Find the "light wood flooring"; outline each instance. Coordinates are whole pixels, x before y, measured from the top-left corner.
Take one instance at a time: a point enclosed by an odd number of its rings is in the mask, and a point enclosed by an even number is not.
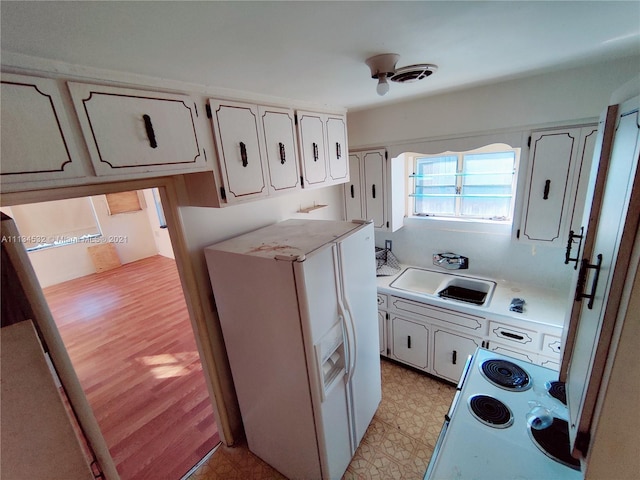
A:
[[[175,262],[162,256],[154,256],[104,272],[98,273],[45,288],[44,293],[80,381],[94,412],[122,480],[178,480],[219,442],[219,438]]]
[[[362,441],[344,475],[342,480],[422,480],[424,476],[447,411],[455,394],[455,387],[431,377],[383,358],[381,362],[382,378],[382,401]],[[249,451],[245,443],[234,447],[220,445],[212,455],[189,476],[187,480],[286,480],[282,475]]]

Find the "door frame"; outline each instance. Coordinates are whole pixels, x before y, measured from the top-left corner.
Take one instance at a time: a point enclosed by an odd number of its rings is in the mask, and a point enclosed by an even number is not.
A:
[[[227,445],[235,444],[234,435],[235,427],[229,415],[229,407],[225,401],[226,379],[224,361],[216,360],[215,349],[224,348],[214,328],[211,328],[204,310],[206,303],[198,287],[198,276],[192,263],[179,210],[182,183],[178,181],[179,177],[170,176],[108,183],[6,193],[1,194],[0,205],[6,206],[90,196],[127,191],[158,188],[179,275],[204,374],[221,440]],[[90,433],[96,429],[95,418],[70,362],[71,374],[67,382],[61,379],[73,407],[77,412],[82,427]],[[45,327],[59,337],[58,330],[50,314],[44,316],[44,321],[52,324]],[[55,343],[55,349],[63,349],[59,354],[62,358],[69,357],[62,341]],[[35,295],[44,297],[40,287],[37,283]],[[25,251],[25,259],[29,261]],[[33,270],[29,262],[29,269]]]

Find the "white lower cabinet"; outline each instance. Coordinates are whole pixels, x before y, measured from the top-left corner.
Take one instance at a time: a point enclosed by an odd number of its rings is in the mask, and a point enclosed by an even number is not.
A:
[[[378,317],[379,339],[379,350],[381,355],[387,356],[386,339],[386,323],[387,313],[381,310],[378,310]]]
[[[378,292],[378,319],[380,331],[380,354],[454,383],[458,382],[467,358],[479,347],[552,369],[558,370],[562,347],[561,342],[562,328],[532,321],[504,316],[488,319],[478,314],[454,310],[449,302],[445,307]]]
[[[473,354],[478,347],[482,346],[483,341],[479,338],[470,337],[457,333],[450,332],[439,328],[434,328],[433,335],[434,341],[433,354],[433,373],[454,382],[458,382],[468,356]]]
[[[391,349],[391,358],[398,360],[425,371],[428,367],[428,355],[429,329],[425,324],[390,315],[390,324],[392,348]]]

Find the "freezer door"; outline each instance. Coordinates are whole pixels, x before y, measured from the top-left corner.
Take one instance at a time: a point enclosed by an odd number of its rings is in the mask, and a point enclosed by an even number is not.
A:
[[[351,368],[348,372],[349,382],[347,386],[350,392],[349,398],[351,405],[354,451],[358,446],[376,411],[381,399],[381,383],[377,305],[376,267],[373,224],[369,223],[337,242],[340,276],[342,287],[342,299],[346,312],[346,327],[352,330],[354,348],[349,353],[349,361]]]

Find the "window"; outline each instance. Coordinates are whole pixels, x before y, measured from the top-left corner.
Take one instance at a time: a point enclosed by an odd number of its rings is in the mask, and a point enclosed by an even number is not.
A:
[[[513,214],[514,197],[520,149],[514,149],[504,144],[495,144],[481,149],[465,152],[448,152],[436,155],[419,155],[414,157],[414,173],[410,175],[413,185],[411,196],[413,200],[413,214],[417,216],[427,216],[511,222]]]
[[[74,198],[47,202],[3,207],[3,211],[13,218],[20,233],[21,240],[28,252],[29,251],[87,241],[100,236],[101,232],[95,213],[92,202],[90,198]]]

